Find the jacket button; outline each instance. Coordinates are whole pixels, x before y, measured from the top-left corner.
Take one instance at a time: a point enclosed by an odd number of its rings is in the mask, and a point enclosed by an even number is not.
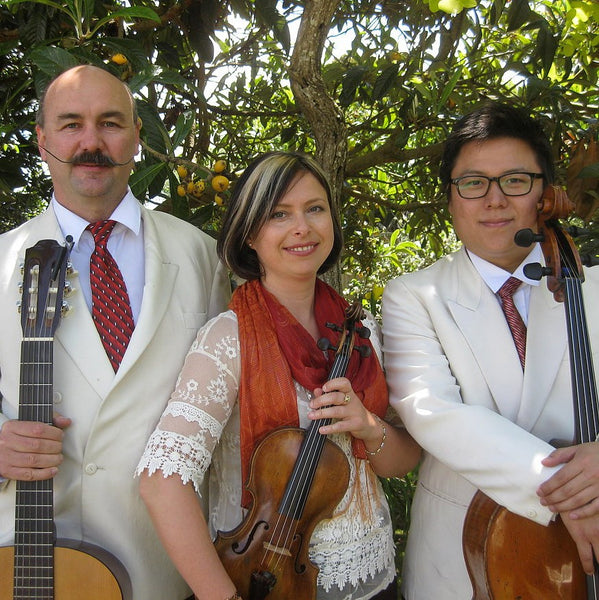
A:
[[[85,473],[89,475],[92,475],[96,473],[97,469],[97,465],[94,463],[90,463],[85,466]]]

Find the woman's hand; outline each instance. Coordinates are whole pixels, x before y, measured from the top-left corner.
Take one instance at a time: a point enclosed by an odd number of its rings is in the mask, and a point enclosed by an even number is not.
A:
[[[309,419],[315,420],[329,418],[334,420],[331,424],[321,426],[318,431],[324,435],[335,433],[348,433],[364,442],[369,461],[376,474],[382,477],[401,477],[417,466],[422,450],[405,429],[395,427],[383,421],[366,409],[352,387],[348,378],[337,378],[326,382],[322,387],[314,390],[314,396],[310,403]]]
[[[355,438],[363,440],[368,450],[374,452],[380,444],[383,433],[382,424],[376,416],[365,408],[360,399],[354,391],[349,380],[343,377],[327,381],[322,388],[314,389],[314,396],[310,403],[310,411],[307,416],[313,420],[330,418],[334,421],[329,425],[321,426],[318,431],[324,435],[348,432]]]

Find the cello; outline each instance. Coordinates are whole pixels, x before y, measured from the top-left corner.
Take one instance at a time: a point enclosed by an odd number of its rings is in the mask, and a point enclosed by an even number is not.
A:
[[[318,432],[321,426],[331,424],[332,418],[312,422],[307,429],[284,427],[271,432],[256,447],[251,459],[247,487],[252,497],[252,503],[247,515],[239,526],[228,532],[219,531],[214,543],[221,562],[244,600],[315,600],[318,569],[309,559],[308,553],[311,534],[319,522],[330,517],[343,498],[349,484],[349,467],[346,456],[338,446]],[[358,351],[364,358],[370,354],[370,347],[354,343],[357,336],[368,338],[371,331],[356,324],[364,316],[361,304],[357,301],[346,310],[343,326],[327,323],[327,327],[341,332],[332,367],[327,380],[344,376],[353,351]],[[318,341],[319,348],[324,351],[332,347],[327,337]]]
[[[589,576],[583,572],[576,546],[559,516],[546,527],[510,512],[493,501],[481,491],[477,491],[468,509],[463,530],[463,552],[474,593],[473,600],[599,600],[599,572]],[[568,216],[573,210],[573,205],[562,188],[550,186],[545,189],[539,204],[538,234],[529,229],[518,231],[515,240],[518,245],[529,246],[537,240],[541,243],[546,265],[530,264],[525,267],[524,273],[533,280],[547,275],[547,285],[557,301],[564,301],[571,372],[575,433],[575,444],[594,442],[599,434],[599,405],[581,285],[584,280],[581,260],[569,234],[560,227],[558,219]]]

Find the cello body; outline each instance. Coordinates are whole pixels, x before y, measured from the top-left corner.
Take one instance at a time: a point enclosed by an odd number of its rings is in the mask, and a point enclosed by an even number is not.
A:
[[[473,600],[586,600],[585,575],[580,564],[576,547],[562,521],[558,518],[546,527],[511,512],[499,505],[479,490],[473,498],[464,524],[463,549],[469,574],[473,588]]]

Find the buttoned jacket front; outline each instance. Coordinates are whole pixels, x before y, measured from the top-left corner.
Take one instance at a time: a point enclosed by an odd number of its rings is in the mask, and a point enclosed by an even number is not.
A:
[[[67,299],[71,310],[60,322],[54,338],[54,390],[55,410],[72,419],[72,425],[64,432],[64,460],[54,481],[55,519],[58,537],[91,542],[110,552],[123,563],[133,582],[133,600],[181,600],[189,595],[189,589],[176,571],[159,541],[139,494],[134,472],[149,436],[156,424],[174,387],[185,356],[199,327],[226,307],[229,294],[228,279],[216,256],[214,240],[187,223],[166,214],[142,208],[145,254],[145,284],[138,322],[118,372],[114,373],[103,348],[82,293],[77,293],[77,276],[68,276],[75,290]],[[17,417],[21,329],[17,305],[21,275],[19,271],[26,249],[42,238],[65,242],[52,208],[13,231],[0,235],[0,311],[2,315],[2,334],[0,338],[0,389],[2,400],[0,423]],[[14,534],[15,483],[10,481],[0,492],[0,545],[11,545]]]

